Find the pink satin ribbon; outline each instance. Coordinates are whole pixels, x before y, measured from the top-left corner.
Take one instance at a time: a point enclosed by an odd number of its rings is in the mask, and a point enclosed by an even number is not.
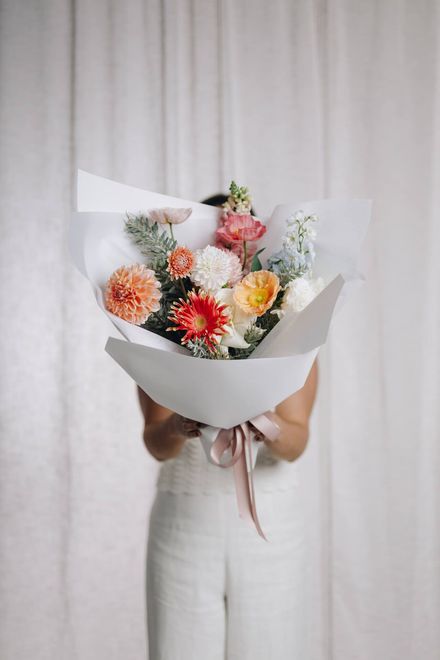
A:
[[[240,516],[255,526],[259,535],[266,540],[267,539],[262,529],[257,515],[255,494],[253,480],[253,462],[251,437],[252,435],[251,424],[261,432],[268,440],[273,441],[277,439],[280,433],[280,427],[265,414],[261,414],[248,421],[229,429],[220,429],[212,446],[210,452],[213,462],[220,467],[226,468],[233,467],[238,507]],[[227,461],[221,461],[227,450],[231,450],[231,459]]]

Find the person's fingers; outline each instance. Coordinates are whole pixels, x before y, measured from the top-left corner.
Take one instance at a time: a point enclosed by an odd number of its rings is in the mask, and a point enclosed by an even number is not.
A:
[[[251,425],[251,429],[254,435],[254,439],[257,441],[264,441],[265,439],[265,437],[263,433],[252,424]]]
[[[201,433],[200,429],[201,425],[200,423],[194,420],[187,418],[181,417],[181,428],[184,434],[188,437],[192,438],[196,437],[200,437]]]
[[[190,419],[186,418],[182,418],[182,424],[185,429],[195,429],[204,427],[207,425],[200,422]]]

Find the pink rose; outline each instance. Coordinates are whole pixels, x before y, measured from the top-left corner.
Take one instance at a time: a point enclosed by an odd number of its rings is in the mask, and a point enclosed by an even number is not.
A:
[[[241,243],[249,241],[255,241],[262,237],[266,231],[266,228],[260,221],[249,214],[238,214],[229,212],[223,217],[223,224],[217,230],[216,234],[217,240],[227,246],[229,245]]]

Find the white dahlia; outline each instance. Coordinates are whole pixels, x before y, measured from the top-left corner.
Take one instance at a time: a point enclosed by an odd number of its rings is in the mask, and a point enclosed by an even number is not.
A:
[[[320,292],[324,287],[324,282],[322,278],[310,279],[301,277],[291,281],[286,287],[281,305],[281,309],[285,312],[288,310],[292,310],[298,312],[302,311]]]
[[[210,245],[195,252],[195,263],[190,276],[193,282],[207,292],[214,292],[219,290],[225,285],[229,283],[236,282],[241,276],[241,270],[240,261],[237,255],[220,249]]]
[[[229,251],[224,251],[227,256],[229,260],[230,275],[227,284],[232,286],[242,279],[243,273],[241,261],[237,254],[233,252]]]

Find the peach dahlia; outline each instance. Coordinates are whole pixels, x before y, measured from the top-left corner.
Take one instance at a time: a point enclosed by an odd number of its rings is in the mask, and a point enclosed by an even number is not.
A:
[[[150,314],[159,310],[161,297],[160,282],[156,279],[154,271],[141,264],[135,264],[128,266],[121,266],[111,275],[107,283],[105,293],[105,305],[107,310],[125,320],[136,325],[142,325],[149,318]]]

